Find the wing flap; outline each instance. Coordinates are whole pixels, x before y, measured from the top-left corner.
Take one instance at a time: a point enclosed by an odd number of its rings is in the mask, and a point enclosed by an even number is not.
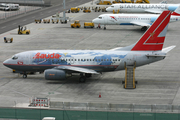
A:
[[[136,22],[134,21],[129,23],[140,26],[152,26],[150,24],[141,22]]]
[[[144,11],[151,13],[161,14],[162,12],[163,11],[154,10],[150,9],[148,9]]]
[[[83,73],[88,73],[95,74],[99,74],[99,73],[91,69],[84,68],[72,66],[59,66],[57,67],[56,68],[56,69],[65,70],[73,71]]]

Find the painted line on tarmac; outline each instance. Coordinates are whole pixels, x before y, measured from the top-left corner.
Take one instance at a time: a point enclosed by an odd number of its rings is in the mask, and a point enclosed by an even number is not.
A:
[[[26,21],[28,19],[25,19],[21,21]]]
[[[11,24],[14,25],[18,23],[16,23]]]
[[[6,33],[8,34],[5,34],[1,36],[0,35],[0,39],[2,37],[4,37],[10,34],[11,33]]]

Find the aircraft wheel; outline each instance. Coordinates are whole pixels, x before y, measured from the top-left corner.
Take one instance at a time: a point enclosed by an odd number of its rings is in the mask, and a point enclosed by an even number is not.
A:
[[[141,31],[146,31],[147,29],[147,27],[145,26],[141,28]]]
[[[27,78],[27,74],[23,74],[23,78]]]
[[[122,81],[122,84],[125,84],[125,81]]]
[[[104,27],[104,30],[106,30],[106,27]]]
[[[92,74],[87,73],[86,72],[85,77],[90,78],[88,77],[92,77]]]
[[[79,81],[80,83],[84,83],[86,81],[86,77],[83,76],[79,78]]]
[[[138,81],[135,81],[135,84],[138,84]]]

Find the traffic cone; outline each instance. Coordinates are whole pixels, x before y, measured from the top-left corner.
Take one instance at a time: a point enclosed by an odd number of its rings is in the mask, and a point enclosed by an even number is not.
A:
[[[99,93],[99,98],[101,98],[101,93]]]

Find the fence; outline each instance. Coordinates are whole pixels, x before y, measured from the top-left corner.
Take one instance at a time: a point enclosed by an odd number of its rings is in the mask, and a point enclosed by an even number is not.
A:
[[[31,119],[40,120],[44,117],[54,117],[58,120],[170,120],[168,119],[176,120],[180,120],[180,106],[176,105],[146,105],[130,104],[126,104],[96,103],[84,103],[64,102],[50,102],[50,108],[44,107],[30,107],[26,108],[14,107],[0,107],[0,118],[19,119]],[[16,102],[15,101],[15,106],[17,106]]]
[[[24,6],[19,9],[20,10],[14,11],[6,11],[2,13],[0,13],[0,19],[7,19],[7,18],[22,14],[24,14],[31,11],[39,9],[41,9],[41,7],[33,6]]]
[[[140,112],[120,112],[102,111],[91,111],[87,110],[83,111],[67,110],[63,110],[47,109],[35,109],[13,108],[0,108],[0,118],[19,119],[29,119],[40,120],[44,117],[55,117],[56,119],[57,120],[171,120],[169,119],[176,120],[180,120],[180,114],[178,113],[152,113],[146,112],[148,113]]]

